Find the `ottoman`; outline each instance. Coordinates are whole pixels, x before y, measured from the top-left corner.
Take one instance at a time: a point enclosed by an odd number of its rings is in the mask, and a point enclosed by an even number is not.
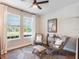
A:
[[[33,47],[33,52],[32,53],[36,55],[41,59],[42,59],[42,57],[45,53],[46,48],[45,47],[40,45],[37,45]]]

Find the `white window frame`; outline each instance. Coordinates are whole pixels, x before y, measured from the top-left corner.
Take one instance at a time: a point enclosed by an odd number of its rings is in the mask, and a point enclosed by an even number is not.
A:
[[[8,12],[7,13],[7,17],[9,13],[10,14],[14,16],[17,16],[20,22],[20,15],[14,14],[16,13]],[[19,34],[19,37],[20,38],[8,39],[7,37],[7,41],[17,40],[21,39],[21,35]],[[7,36],[7,26],[6,28],[6,38]],[[19,26],[19,33],[20,33],[21,33],[20,28]],[[6,26],[8,24],[6,21]],[[7,19],[7,21],[8,21],[8,20]],[[21,25],[21,24],[20,23],[20,25]]]

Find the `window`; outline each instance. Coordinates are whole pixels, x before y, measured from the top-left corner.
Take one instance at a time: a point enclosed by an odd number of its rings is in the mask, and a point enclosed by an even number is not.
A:
[[[7,39],[11,40],[15,39],[19,39],[20,37],[20,16],[15,14],[9,13],[7,15]]]
[[[19,15],[8,12],[7,17],[7,31],[6,29],[7,35],[7,39],[9,40],[13,40],[27,38],[32,38],[33,28],[33,21],[32,17],[22,16],[24,15]],[[20,20],[20,18],[21,18],[21,19]]]
[[[24,37],[28,37],[31,38],[32,36],[32,18],[27,17],[23,17],[23,24],[24,34],[23,32]]]

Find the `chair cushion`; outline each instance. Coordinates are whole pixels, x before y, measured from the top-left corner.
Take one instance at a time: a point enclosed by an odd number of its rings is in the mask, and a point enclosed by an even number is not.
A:
[[[37,45],[32,48],[40,52],[44,51],[46,48],[45,47],[40,45]]]
[[[42,38],[38,37],[36,38],[36,42],[38,42],[38,43],[43,41],[40,39]]]
[[[60,40],[58,37],[55,41],[55,45],[61,45],[63,42],[63,40]]]
[[[36,37],[36,42],[39,42],[37,43],[42,42],[42,35],[40,34],[39,33]]]

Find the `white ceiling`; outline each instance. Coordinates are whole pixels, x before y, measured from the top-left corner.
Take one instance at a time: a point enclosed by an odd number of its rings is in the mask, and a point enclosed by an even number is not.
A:
[[[0,1],[3,2],[13,6],[24,10],[32,13],[39,14],[43,14],[47,13],[51,11],[53,12],[60,9],[69,5],[74,4],[79,2],[79,0],[49,0],[49,3],[44,4],[40,5],[42,8],[42,10],[39,10],[41,9],[31,7],[33,0],[27,0],[23,1],[19,0],[4,0]],[[44,0],[36,0],[39,1],[46,1]]]

